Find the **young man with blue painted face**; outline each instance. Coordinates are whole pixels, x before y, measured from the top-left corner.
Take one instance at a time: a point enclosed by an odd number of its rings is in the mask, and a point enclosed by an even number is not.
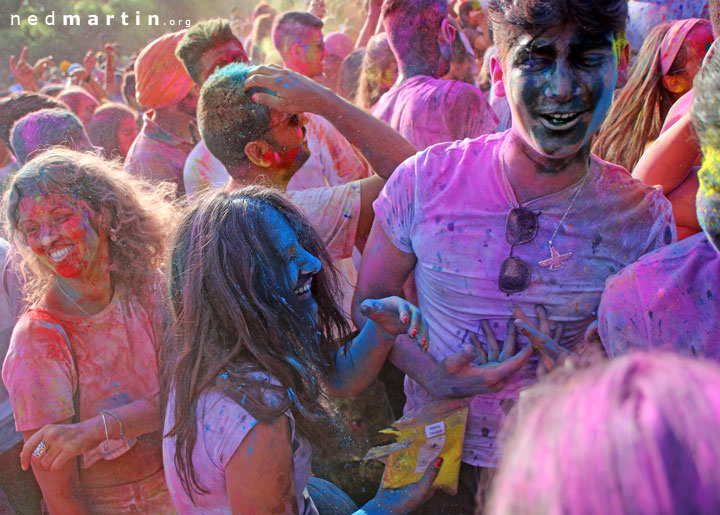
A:
[[[427,508],[427,513],[472,513],[474,493],[485,485],[496,462],[495,439],[505,414],[521,390],[536,381],[537,360],[527,352],[528,339],[515,333],[511,316],[514,306],[536,315],[541,328],[563,327],[559,343],[570,351],[578,346],[589,323],[594,319],[606,278],[646,253],[675,240],[675,226],[670,206],[661,193],[634,180],[620,167],[603,162],[590,153],[591,142],[612,102],[613,90],[624,77],[629,54],[623,37],[627,15],[626,0],[489,0],[489,14],[499,52],[492,62],[494,88],[509,99],[513,128],[503,133],[431,147],[404,162],[393,174],[374,205],[376,217],[363,257],[354,303],[356,323],[364,323],[357,307],[362,300],[396,294],[413,269],[420,307],[430,324],[429,354],[422,354],[398,341],[390,359],[406,373],[407,408],[413,408],[434,398],[473,397],[465,436],[459,494],[454,499],[439,493]],[[487,372],[514,354],[516,341],[527,365],[511,377],[494,377]],[[497,341],[507,341],[502,353]]]

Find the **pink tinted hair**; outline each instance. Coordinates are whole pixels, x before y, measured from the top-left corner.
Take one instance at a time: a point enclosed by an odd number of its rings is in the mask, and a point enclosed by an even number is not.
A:
[[[487,514],[593,514],[720,513],[720,367],[716,364],[665,353],[637,353],[581,371],[564,382],[541,383],[520,400],[503,435],[504,453],[494,482]]]
[[[97,109],[99,105],[98,101],[90,93],[79,87],[75,86],[71,86],[64,89],[57,97],[60,100],[67,104],[75,114],[77,114],[83,101],[93,103]]]

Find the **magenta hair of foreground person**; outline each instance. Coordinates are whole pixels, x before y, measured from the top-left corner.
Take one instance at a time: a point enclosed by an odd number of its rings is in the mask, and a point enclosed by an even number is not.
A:
[[[679,513],[720,514],[720,368],[717,364],[663,353],[636,353],[581,371],[567,380],[542,383],[520,401],[505,432],[504,453],[494,484],[487,513],[494,514],[664,514]]]

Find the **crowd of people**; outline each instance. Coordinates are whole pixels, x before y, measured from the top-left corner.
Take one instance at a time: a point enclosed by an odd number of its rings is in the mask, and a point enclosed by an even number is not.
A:
[[[720,47],[720,2],[597,0],[305,0],[276,6],[265,2],[161,36],[124,55],[114,43],[74,64],[42,56],[32,64],[27,49],[10,57],[11,80],[0,94],[0,177],[3,193],[0,269],[0,487],[14,513],[465,514],[720,513],[720,250]],[[438,475],[458,464],[434,457],[415,470],[421,479],[399,488],[384,486],[382,464],[360,460],[372,446],[388,442],[379,432],[409,412],[458,403],[468,408],[455,494],[436,488]]]

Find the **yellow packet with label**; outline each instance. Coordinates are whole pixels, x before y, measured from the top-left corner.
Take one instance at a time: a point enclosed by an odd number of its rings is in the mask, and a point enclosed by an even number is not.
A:
[[[461,401],[438,401],[424,405],[408,413],[393,424],[393,428],[380,431],[397,435],[397,443],[371,449],[364,459],[378,459],[386,463],[382,484],[383,488],[400,488],[419,481],[429,465],[439,457],[444,459],[433,487],[441,489],[454,496],[457,492],[459,473],[468,409],[468,400]]]

